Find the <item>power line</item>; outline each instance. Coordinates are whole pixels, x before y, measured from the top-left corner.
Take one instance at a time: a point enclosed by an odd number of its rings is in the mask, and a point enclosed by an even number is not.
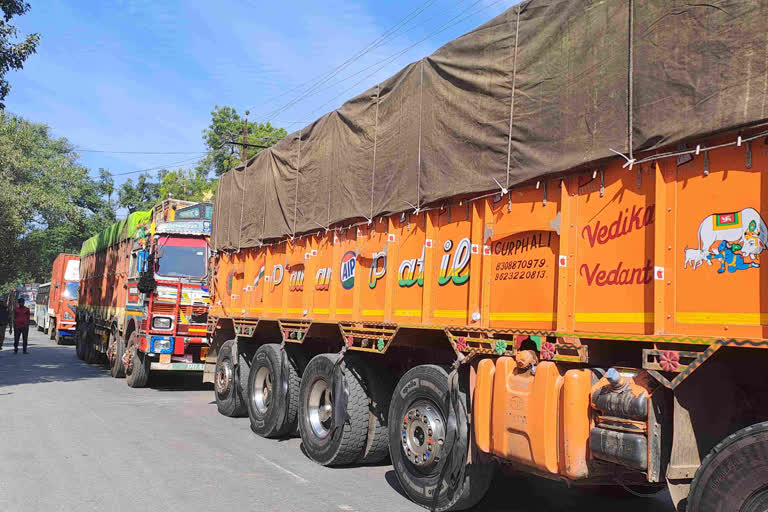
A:
[[[207,151],[172,151],[168,152],[146,151],[117,151],[107,150],[87,149],[75,148],[74,151],[77,152],[102,153],[109,154],[136,154],[159,155],[175,155],[196,154],[205,154]]]
[[[409,22],[420,14],[427,8],[433,4],[436,0],[426,0],[423,4],[415,9],[391,27],[375,40],[349,58],[341,64],[330,70],[300,84],[266,101],[265,105],[311,83],[317,81],[321,84],[334,76],[360,58],[381,44],[400,29],[404,24]],[[315,84],[307,90],[310,90],[319,84]],[[255,108],[259,105],[257,105],[249,108]]]
[[[337,81],[332,85],[323,89],[317,90],[295,99],[276,110],[274,115],[278,115],[299,102],[315,94],[323,92],[372,68],[380,64],[384,64],[360,80],[311,112],[312,113],[316,112],[328,104],[357,86],[380,71],[397,58],[404,54],[416,46],[436,35],[497,4],[503,0],[496,0],[468,14],[462,18],[462,16],[483,0],[476,0],[475,2],[432,32],[409,46],[389,56]]]

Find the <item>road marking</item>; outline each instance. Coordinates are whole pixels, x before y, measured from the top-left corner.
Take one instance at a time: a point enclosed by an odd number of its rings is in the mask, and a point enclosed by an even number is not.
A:
[[[253,454],[262,460],[267,463],[288,474],[292,476],[296,479],[303,483],[307,483],[307,481],[303,478],[289,470],[270,460],[258,454]]]

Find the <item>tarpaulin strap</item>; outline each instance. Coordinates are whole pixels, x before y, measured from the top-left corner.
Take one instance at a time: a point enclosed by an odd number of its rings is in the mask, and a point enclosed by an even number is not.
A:
[[[227,235],[227,248],[231,250],[232,242],[229,238],[231,234],[231,214],[233,209],[229,208],[228,222]],[[230,181],[230,193],[226,196],[232,198],[234,193],[233,189],[235,182],[235,173],[231,173],[229,181]]]
[[[512,88],[510,106],[510,116],[508,136],[508,149],[506,173],[506,187],[501,187],[503,192],[509,189],[510,183],[511,156],[512,134],[515,101],[516,83],[516,74],[519,30],[520,12],[521,7],[518,4],[516,15],[516,25],[513,64]]]
[[[448,415],[446,422],[446,441],[445,445],[448,449],[433,496],[432,510],[437,510],[439,497],[444,480],[448,480],[448,489],[454,492],[460,492],[466,466],[468,447],[465,442],[458,442],[462,440],[468,440],[466,424],[460,425],[458,421],[460,400],[459,393],[459,377],[458,372],[461,365],[467,360],[460,354],[454,363],[451,371],[448,376],[449,389],[445,400],[444,409]]]
[[[349,390],[346,382],[345,373],[343,367],[344,356],[348,347],[345,342],[334,364],[332,375],[332,381],[333,435],[335,435],[337,430],[342,427],[348,420],[347,408],[349,399]]]
[[[633,51],[633,37],[634,21],[633,17],[634,11],[634,0],[629,0],[628,5],[629,12],[628,19],[628,101],[627,99],[628,107],[628,151],[629,161],[634,161],[633,150],[633,62],[634,58]],[[630,170],[632,168],[630,164]]]
[[[268,180],[267,172],[264,172],[264,195],[263,197],[264,209],[262,225],[262,232],[260,240],[260,244],[264,240],[265,236],[266,226],[267,204]],[[270,164],[269,169],[270,169],[269,174],[272,175],[272,168]],[[270,153],[270,158],[272,156]]]
[[[303,134],[303,128],[299,131],[298,146],[298,156],[296,168],[296,182],[295,186],[294,209],[294,215],[292,232],[292,236],[295,236],[296,231],[296,227],[298,208],[298,196],[299,182],[301,159],[301,145]]]
[[[375,189],[374,189],[376,165],[377,147],[378,125],[380,94],[380,84],[377,84],[375,119],[374,133],[373,156],[371,179],[370,209],[369,223],[373,219],[374,213],[374,197]]]
[[[421,59],[420,64],[420,82],[419,89],[420,87],[419,102],[419,128],[418,151],[418,160],[417,183],[417,198],[415,211],[418,212],[421,205],[420,200],[420,195],[421,189],[420,185],[422,166],[422,159],[421,155],[422,149],[422,121],[423,91],[423,77],[424,59]]]
[[[240,229],[238,229],[238,239],[237,250],[239,253],[241,246],[241,241],[243,229],[242,230],[243,222],[244,203],[245,201],[248,183],[247,174],[247,166],[243,170],[243,179],[244,181],[243,192],[241,200],[241,204],[240,221],[239,223]]]

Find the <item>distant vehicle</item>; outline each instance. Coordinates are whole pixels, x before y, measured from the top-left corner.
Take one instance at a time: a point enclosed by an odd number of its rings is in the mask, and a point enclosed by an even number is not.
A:
[[[33,310],[34,321],[37,327],[38,331],[42,331],[47,328],[48,318],[48,306],[50,287],[50,282],[39,285],[38,291],[35,302],[34,312]]]
[[[38,289],[35,313],[35,320],[38,324],[38,329],[46,332],[52,340],[56,340],[57,344],[63,344],[73,339],[76,326],[76,313],[79,283],[79,275],[80,259],[78,255],[68,254],[60,254],[54,261],[50,283],[42,285]],[[43,314],[43,305],[47,306]]]

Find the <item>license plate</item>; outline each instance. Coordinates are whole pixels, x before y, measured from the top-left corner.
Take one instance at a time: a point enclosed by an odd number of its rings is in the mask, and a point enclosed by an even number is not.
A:
[[[208,353],[209,347],[201,347],[200,359],[205,362],[207,353]]]

